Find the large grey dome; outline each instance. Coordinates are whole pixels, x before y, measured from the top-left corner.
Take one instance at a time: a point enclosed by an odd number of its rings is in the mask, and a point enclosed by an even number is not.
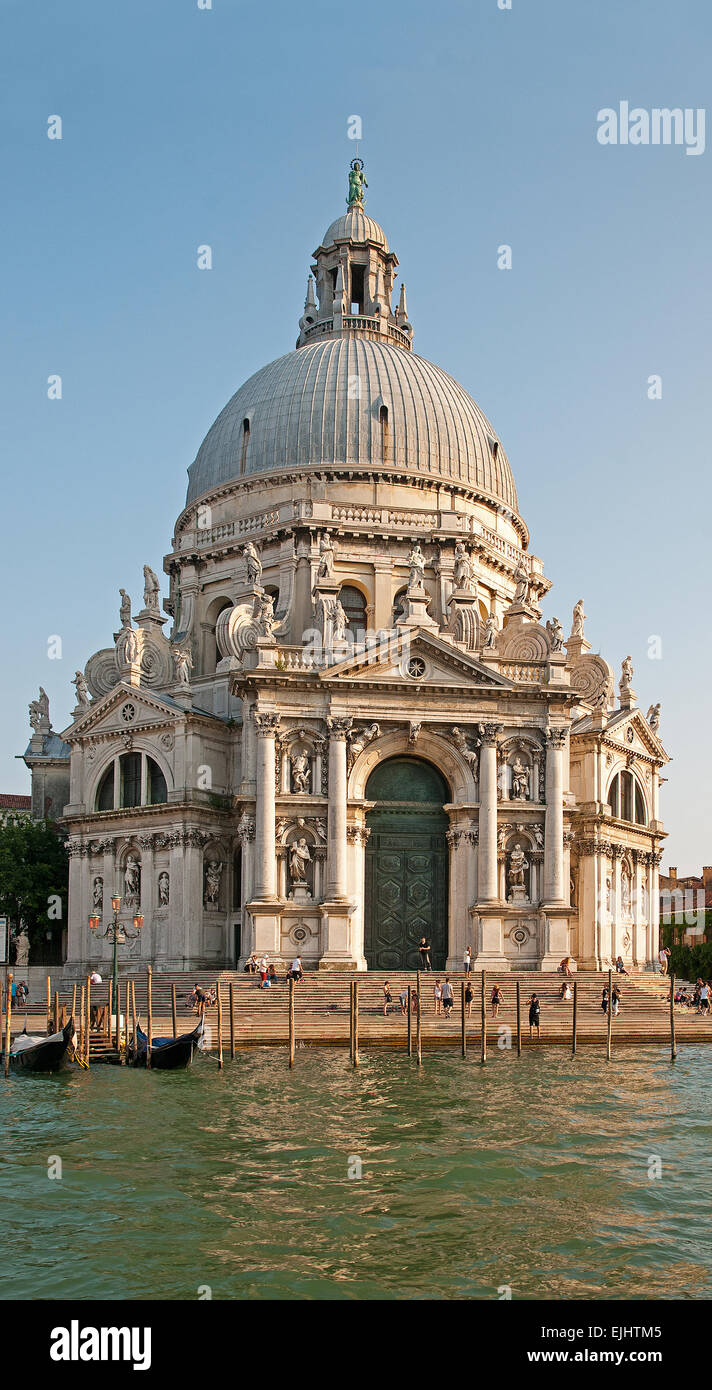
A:
[[[466,483],[516,512],[518,507],[512,471],[494,430],[471,396],[448,373],[404,348],[362,336],[339,336],[308,344],[263,367],[236,392],[213,424],[189,470],[188,502],[245,474],[296,470],[307,466],[368,468],[376,465],[380,470],[405,470],[415,475],[436,475]],[[382,425],[382,406],[388,407],[387,430]]]

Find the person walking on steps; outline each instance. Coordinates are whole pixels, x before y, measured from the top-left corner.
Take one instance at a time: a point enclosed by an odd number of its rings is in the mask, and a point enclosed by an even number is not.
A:
[[[536,994],[532,993],[527,1003],[529,1010],[529,1035],[531,1040],[532,1034],[532,1029],[536,1027],[537,1038],[540,1039],[540,1003]]]

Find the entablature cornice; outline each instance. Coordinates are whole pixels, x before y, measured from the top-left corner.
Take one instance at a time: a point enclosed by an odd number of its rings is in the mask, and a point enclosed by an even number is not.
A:
[[[73,834],[77,829],[87,834],[97,833],[104,834],[114,821],[124,826],[128,821],[137,826],[135,833],[139,833],[139,826],[164,819],[168,813],[172,819],[177,815],[185,814],[193,816],[202,815],[218,819],[222,824],[234,817],[235,813],[233,805],[222,807],[182,800],[128,808],[118,808],[105,811],[78,812],[62,816],[59,823],[64,826]]]

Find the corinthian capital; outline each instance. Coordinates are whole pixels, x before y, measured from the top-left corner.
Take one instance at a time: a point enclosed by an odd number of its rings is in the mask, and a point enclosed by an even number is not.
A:
[[[502,731],[502,726],[496,723],[486,723],[479,726],[479,731],[483,746],[496,746],[498,734]]]
[[[259,713],[255,711],[254,715],[257,737],[274,737],[279,727],[280,717],[277,713]]]
[[[340,741],[345,740],[353,725],[353,717],[336,717],[328,716],[326,722],[331,740]]]
[[[563,749],[566,745],[568,737],[568,727],[554,728],[549,729],[547,736],[549,744],[553,749]]]

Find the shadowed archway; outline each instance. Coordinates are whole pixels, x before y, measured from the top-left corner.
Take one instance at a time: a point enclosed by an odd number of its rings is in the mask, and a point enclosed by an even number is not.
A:
[[[423,934],[431,941],[432,969],[444,970],[448,947],[448,849],[446,835],[448,820],[442,806],[451,799],[448,785],[436,767],[422,759],[408,756],[396,756],[379,763],[369,777],[365,792],[366,800],[378,803],[367,814],[366,821],[370,834],[366,849],[365,914],[365,954],[368,968],[383,971],[419,968],[418,945]]]

